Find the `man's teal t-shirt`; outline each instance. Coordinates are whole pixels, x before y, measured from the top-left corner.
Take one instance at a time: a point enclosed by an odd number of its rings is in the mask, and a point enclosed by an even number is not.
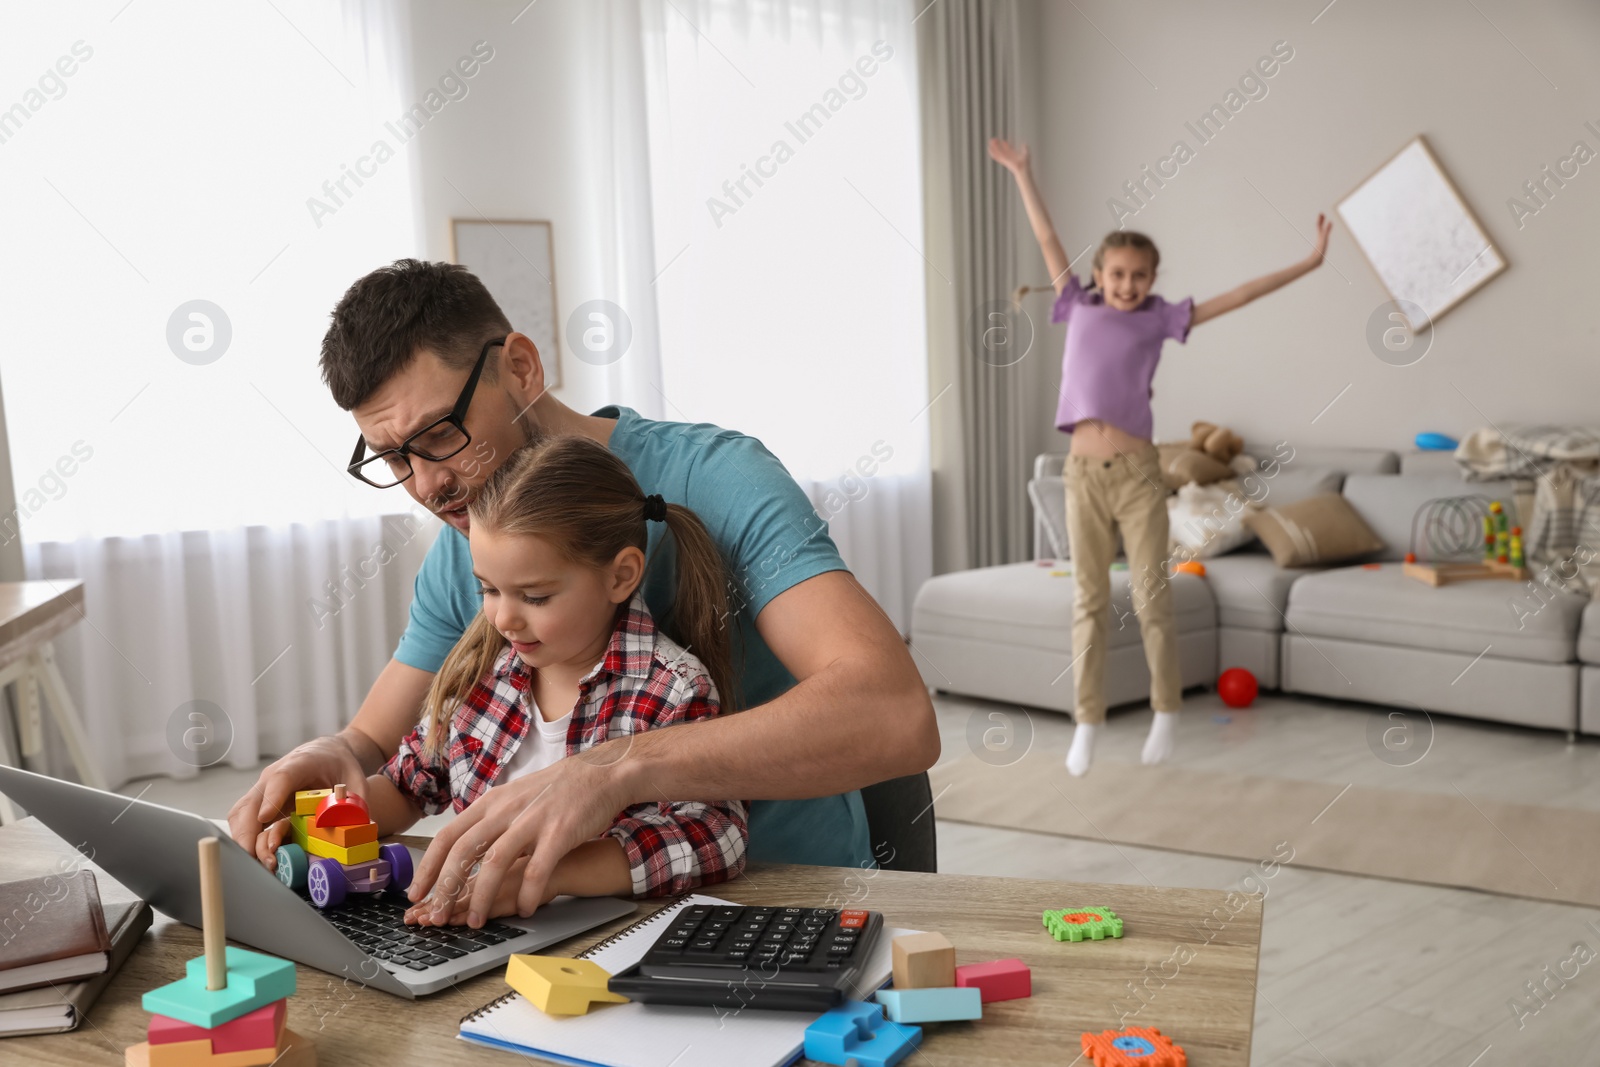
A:
[[[649,421],[627,407],[609,406],[594,412],[595,417],[617,419],[607,446],[626,463],[646,494],[656,493],[695,512],[717,544],[730,571],[738,625],[735,653],[742,706],[753,709],[785,692],[797,682],[762,640],[754,620],[772,599],[802,581],[828,571],[847,569],[821,518],[779,460],[753,437],[712,425]],[[751,805],[749,855],[752,860],[839,866],[871,865],[870,839],[859,791],[811,800],[756,801]],[[466,537],[448,524],[442,529],[417,573],[408,624],[393,658],[419,669],[435,673],[481,607]],[[675,590],[676,555],[672,544],[659,552],[665,525],[648,522],[650,561],[642,592],[655,617],[665,617]]]

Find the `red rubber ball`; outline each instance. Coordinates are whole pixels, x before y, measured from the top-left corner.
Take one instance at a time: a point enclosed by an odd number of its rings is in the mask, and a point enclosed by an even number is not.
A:
[[[1252,704],[1258,693],[1258,683],[1254,675],[1248,670],[1236,667],[1225,670],[1219,677],[1216,684],[1218,694],[1224,703],[1233,708],[1245,708]]]

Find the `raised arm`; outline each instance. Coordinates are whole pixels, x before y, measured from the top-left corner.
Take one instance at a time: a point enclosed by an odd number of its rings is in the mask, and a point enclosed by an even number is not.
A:
[[[1191,328],[1242,306],[1283,286],[1320,266],[1326,250],[1332,225],[1325,215],[1319,214],[1316,224],[1317,238],[1313,253],[1304,259],[1284,269],[1262,276],[1195,306],[1190,323]]]
[[[988,147],[990,157],[1008,169],[1015,178],[1035,236],[1040,246],[1055,289],[1059,293],[1065,285],[1070,263],[1031,174],[1030,155],[1027,146],[1020,143],[1014,146],[1001,138],[991,138]]]

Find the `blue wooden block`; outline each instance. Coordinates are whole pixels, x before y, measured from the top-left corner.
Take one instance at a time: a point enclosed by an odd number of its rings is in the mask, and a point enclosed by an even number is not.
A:
[[[897,1023],[920,1023],[979,1019],[982,1015],[981,992],[978,988],[948,987],[949,988],[887,989],[878,991],[876,995],[889,1019]]]
[[[807,1028],[804,1047],[805,1057],[823,1063],[861,1067],[891,1067],[907,1057],[921,1041],[922,1033],[919,1027],[899,1025],[885,1020],[881,1005],[865,1002],[847,1001],[822,1015]]]
[[[295,970],[292,962],[229,945],[226,949],[227,985],[222,990],[207,991],[206,964],[204,955],[188,960],[185,977],[143,994],[142,1005],[146,1011],[208,1029],[217,1027],[274,1002],[291,996],[295,990]]]

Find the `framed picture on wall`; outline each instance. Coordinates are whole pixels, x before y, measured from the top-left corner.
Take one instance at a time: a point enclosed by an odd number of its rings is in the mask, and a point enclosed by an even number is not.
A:
[[[1409,320],[1418,308],[1425,321],[1410,323],[1415,331],[1424,329],[1506,268],[1508,264],[1419,134],[1337,204],[1338,213],[1391,298]]]
[[[557,389],[561,383],[556,291],[554,279],[552,223],[542,220],[451,219],[452,261],[467,267],[485,284],[516,330],[532,338],[543,360],[547,389]]]

